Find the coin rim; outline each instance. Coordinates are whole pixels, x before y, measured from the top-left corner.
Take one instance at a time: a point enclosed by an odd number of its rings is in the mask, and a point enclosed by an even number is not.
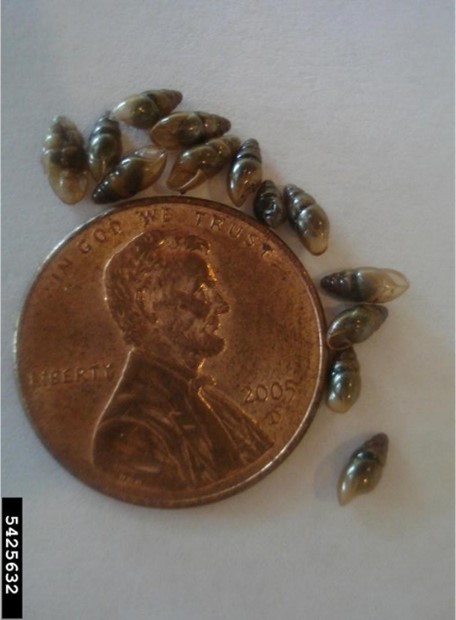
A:
[[[322,398],[328,355],[325,343],[326,323],[321,302],[315,285],[303,264],[284,241],[272,230],[262,225],[252,217],[230,206],[212,200],[183,196],[168,196],[148,197],[124,202],[98,214],[75,229],[53,248],[36,271],[33,279],[26,292],[16,324],[13,346],[15,380],[21,403],[36,435],[59,465],[79,481],[103,494],[126,502],[148,507],[165,508],[182,508],[203,505],[227,498],[251,486],[276,469],[295,448],[302,439],[315,417]],[[168,499],[151,502],[126,493],[112,492],[101,485],[78,475],[61,462],[54,454],[52,446],[37,428],[23,391],[19,371],[20,357],[18,344],[25,310],[41,275],[54,258],[74,237],[93,224],[117,212],[157,204],[174,204],[205,207],[230,216],[234,215],[245,223],[255,228],[268,239],[273,239],[298,271],[306,283],[316,313],[319,336],[320,363],[315,386],[309,406],[305,415],[294,434],[273,459],[252,475],[224,489],[192,498]]]

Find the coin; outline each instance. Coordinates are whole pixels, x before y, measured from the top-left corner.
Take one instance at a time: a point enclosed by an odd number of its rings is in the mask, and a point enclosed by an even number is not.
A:
[[[271,231],[235,209],[206,200],[181,197],[157,197],[134,201],[93,219],[60,244],[42,266],[25,300],[16,335],[17,372],[26,410],[39,437],[57,460],[79,479],[102,492],[128,502],[157,507],[184,507],[218,500],[253,484],[279,464],[301,439],[315,415],[321,395],[326,366],[324,315],[311,279],[291,250]]]

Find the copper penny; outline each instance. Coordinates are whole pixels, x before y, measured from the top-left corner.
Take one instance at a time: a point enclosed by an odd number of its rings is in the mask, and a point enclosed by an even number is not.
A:
[[[158,197],[135,201],[93,219],[60,244],[42,267],[26,299],[17,332],[17,366],[19,381],[28,414],[40,438],[58,461],[82,481],[121,500],[149,506],[176,507],[195,505],[221,499],[254,483],[278,465],[300,440],[313,418],[320,399],[326,364],[323,314],[313,284],[300,262],[277,236],[252,219],[227,206],[200,199],[180,197]]]

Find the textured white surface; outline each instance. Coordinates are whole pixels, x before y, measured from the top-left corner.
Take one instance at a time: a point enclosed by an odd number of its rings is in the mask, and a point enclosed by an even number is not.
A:
[[[24,496],[25,618],[48,620],[65,618],[159,620],[393,619],[444,620],[452,618],[453,566],[453,230],[453,11],[452,2],[335,0],[231,1],[175,1],[3,0],[3,172],[2,176],[3,290],[3,495]],[[391,316],[379,332],[357,349],[362,366],[363,392],[355,408],[342,417],[323,407],[302,443],[278,470],[250,490],[215,505],[173,512],[151,510],[124,504],[90,490],[61,468],[40,444],[23,413],[14,383],[12,348],[14,325],[26,290],[40,262],[63,237],[98,211],[88,200],[73,208],[59,202],[49,188],[38,161],[43,137],[53,115],[68,114],[86,134],[99,113],[128,94],[152,87],[176,87],[184,92],[184,106],[227,114],[240,137],[256,137],[262,146],[266,176],[304,186],[326,209],[332,224],[331,248],[320,258],[308,257],[285,227],[280,234],[302,258],[315,280],[328,270],[364,264],[396,268],[408,275],[412,288],[389,306]],[[342,509],[336,503],[335,484],[340,468],[359,441],[378,429],[391,437],[389,461],[379,489]],[[194,194],[227,201],[224,192],[213,185]]]

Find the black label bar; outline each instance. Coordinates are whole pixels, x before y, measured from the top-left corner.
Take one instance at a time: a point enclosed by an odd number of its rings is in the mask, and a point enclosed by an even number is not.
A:
[[[22,498],[2,498],[2,614],[2,619],[22,619],[22,528]]]

